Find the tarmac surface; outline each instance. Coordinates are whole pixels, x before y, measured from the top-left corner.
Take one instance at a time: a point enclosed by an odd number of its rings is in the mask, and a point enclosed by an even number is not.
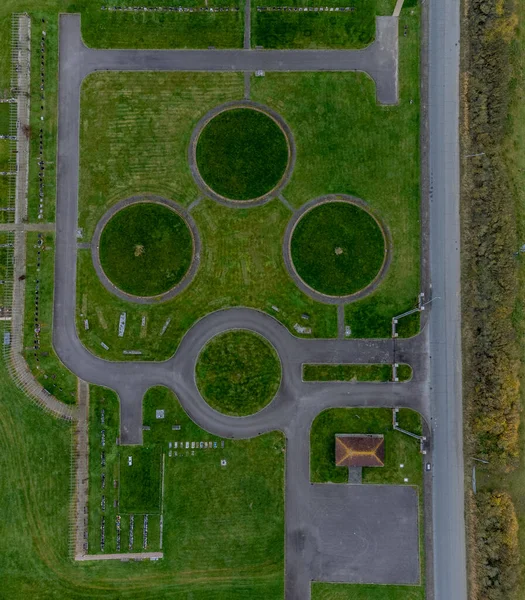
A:
[[[406,523],[393,521],[389,525],[392,536],[407,552],[402,564],[396,553],[380,550],[381,562],[375,571],[364,559],[366,552],[359,559],[335,560],[333,546],[322,536],[319,540],[315,527],[328,527],[336,534],[333,523],[323,521],[317,509],[327,503],[342,510],[354,493],[369,494],[368,506],[360,505],[365,524],[369,524],[370,543],[377,543],[378,530],[373,528],[372,500],[387,510],[398,494],[399,509],[417,531],[412,499],[408,497],[414,489],[406,487],[407,492],[399,492],[395,485],[386,493],[378,486],[367,492],[369,486],[311,485],[309,473],[309,434],[312,421],[324,408],[349,406],[408,407],[418,410],[428,421],[430,417],[428,381],[428,331],[407,340],[308,340],[296,338],[275,319],[258,311],[241,308],[215,312],[202,319],[187,332],[174,356],[166,362],[111,362],[95,357],[80,343],[75,326],[76,294],[76,272],[79,159],[80,85],[87,74],[100,70],[256,71],[365,71],[376,81],[378,101],[385,103],[397,103],[397,19],[378,17],[376,42],[363,51],[258,51],[254,50],[202,51],[93,50],[85,47],[80,39],[80,16],[71,14],[60,16],[60,41],[55,282],[53,340],[56,352],[65,365],[85,381],[113,389],[119,394],[121,415],[121,444],[138,444],[142,442],[142,400],[146,390],[155,385],[164,385],[174,390],[191,419],[207,431],[223,437],[247,438],[278,429],[286,434],[286,600],[309,600],[311,579],[341,576],[346,567],[347,582],[419,582],[418,551],[411,532],[405,540],[400,531]],[[277,396],[264,410],[250,417],[234,418],[219,414],[203,401],[196,387],[193,374],[196,360],[203,345],[216,334],[232,328],[250,329],[266,337],[279,353],[283,369],[282,382]],[[408,383],[314,383],[301,381],[301,365],[308,362],[351,363],[395,362],[410,363],[415,374]],[[346,533],[353,531],[354,522],[346,524]],[[345,545],[344,532],[340,531],[338,540]]]

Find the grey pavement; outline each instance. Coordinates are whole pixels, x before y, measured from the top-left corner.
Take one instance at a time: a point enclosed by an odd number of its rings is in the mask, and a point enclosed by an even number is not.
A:
[[[311,569],[314,580],[332,582],[416,585],[420,582],[418,516],[418,496],[416,488],[408,485],[370,485],[314,484],[310,496],[310,518],[308,523],[309,535],[319,552],[315,553],[316,562]],[[301,537],[306,537],[303,530]]]
[[[363,71],[375,80],[377,100],[383,104],[398,104],[398,19],[394,17],[376,17],[376,40],[364,50],[165,50],[104,50],[87,48],[82,42],[80,32],[80,14],[62,14],[61,19],[61,36],[67,48],[67,56],[63,57],[64,63],[71,65],[82,79],[91,72],[108,70],[139,71],[187,71],[226,72],[230,71],[253,72],[257,70],[285,72],[334,71]]]
[[[332,552],[325,541],[318,545],[312,527],[318,487],[309,483],[309,431],[313,419],[325,408],[343,406],[407,406],[420,411],[427,420],[430,415],[427,356],[428,334],[426,330],[410,340],[311,340],[295,338],[284,326],[271,317],[257,311],[241,308],[215,312],[197,322],[184,337],[175,355],[166,362],[111,362],[95,357],[80,343],[75,326],[75,309],[79,158],[80,87],[84,77],[96,70],[117,70],[252,71],[257,69],[284,71],[342,71],[365,70],[376,80],[378,99],[385,103],[397,103],[397,19],[378,17],[376,41],[367,49],[360,51],[181,51],[92,50],[85,47],[80,40],[79,15],[60,15],[60,41],[55,283],[53,340],[56,352],[65,365],[85,381],[115,389],[119,397],[121,416],[121,443],[138,444],[142,442],[142,398],[152,385],[164,385],[174,390],[188,414],[200,427],[223,437],[248,438],[276,429],[285,432],[287,441],[286,464],[286,600],[309,600],[311,579],[341,572],[341,567],[326,558],[326,552]],[[230,328],[246,328],[262,334],[275,346],[283,366],[282,382],[276,397],[265,409],[250,417],[235,418],[216,413],[199,395],[194,378],[194,366],[200,349],[213,335]],[[301,377],[302,364],[306,362],[352,362],[361,363],[390,362],[395,359],[412,365],[415,375],[409,383],[397,384],[305,383]],[[340,507],[349,499],[349,486],[334,486],[330,502]],[[418,548],[407,545],[407,580],[412,578]],[[386,580],[399,559],[390,552],[391,562],[384,558],[381,582]],[[380,575],[370,570],[367,576],[371,581]],[[347,575],[357,581],[359,572]],[[394,522],[392,531],[395,538],[398,534]],[[381,495],[379,486],[374,493]]]
[[[467,600],[464,489],[461,353],[460,293],[459,142],[459,68],[460,38],[460,3],[455,0],[430,0],[429,56],[429,91],[428,114],[429,119],[430,215],[430,261],[434,300],[429,322],[431,367],[430,372],[430,387],[432,409],[433,465],[434,578],[436,600]]]

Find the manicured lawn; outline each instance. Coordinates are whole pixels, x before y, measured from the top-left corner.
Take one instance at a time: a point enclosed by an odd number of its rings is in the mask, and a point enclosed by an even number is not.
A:
[[[7,135],[9,134],[10,112],[10,104],[6,103],[0,103],[0,134]]]
[[[358,10],[351,12],[288,12],[281,11],[275,12],[266,11],[260,12],[254,9],[252,42],[253,46],[259,45],[265,48],[305,48],[309,49],[322,48],[363,48],[373,41],[375,34],[375,8],[372,2],[362,2]]]
[[[161,496],[160,490],[161,478],[161,459],[160,448],[147,446],[129,448],[123,447],[120,456],[120,485],[119,508],[122,513],[159,513]],[[128,463],[131,456],[131,464]]]
[[[140,203],[126,207],[115,214],[106,225],[100,238],[100,256],[101,264],[107,276],[114,284],[125,292],[139,296],[154,296],[167,291],[181,281],[191,264],[193,253],[193,239],[188,226],[182,217],[174,211],[162,205],[150,203]]]
[[[243,44],[243,11],[234,12],[194,13],[179,13],[104,11],[100,10],[102,3],[94,3],[87,7],[82,3],[77,12],[82,12],[82,29],[83,37],[87,45],[100,48],[206,48],[213,46],[220,48],[240,48]],[[213,7],[225,6],[234,7],[239,5],[238,0],[214,0]],[[153,6],[180,5],[174,2],[160,3],[156,0],[141,0],[141,6]],[[184,2],[184,7],[205,5],[197,0]]]
[[[244,600],[248,597],[275,600],[283,597],[284,550],[283,453],[284,440],[281,434],[269,434],[253,440],[233,442],[227,439],[225,448],[178,460],[171,458],[166,467],[165,521],[164,526],[164,560],[156,562],[126,562],[75,563],[70,556],[71,472],[71,424],[55,419],[38,408],[16,388],[0,360],[0,506],[3,516],[0,540],[2,595],[11,600],[21,600],[29,597],[114,600],[146,600],[165,597],[176,600],[207,600],[211,597],[221,600]],[[195,439],[214,439],[194,425],[174,402],[169,408],[163,400],[163,405],[184,424],[181,432]],[[118,421],[118,407],[112,418],[110,393],[106,391],[106,429],[109,441]],[[142,524],[135,522],[135,551],[142,548]],[[90,457],[90,468],[100,463],[100,442]],[[116,528],[108,513],[106,536]],[[127,552],[126,526],[121,535],[122,550]],[[113,484],[109,478],[108,501],[112,509]],[[91,388],[91,400],[96,405],[101,396]],[[221,470],[218,461],[224,456],[228,461],[227,469]],[[101,494],[99,470],[93,490]],[[90,550],[97,551],[97,545],[90,535]],[[93,417],[100,428],[100,413]]]
[[[400,586],[378,585],[362,585],[327,583],[312,582],[312,600],[425,600],[425,591],[423,586]]]
[[[372,282],[377,275],[383,263],[385,255],[385,240],[379,225],[370,214],[358,206],[344,202],[330,202],[318,206],[308,211],[299,221],[294,230],[291,241],[291,255],[296,270],[301,278],[311,287],[319,292],[333,296],[353,294]]]
[[[86,79],[82,87],[80,174],[79,225],[84,231],[84,239],[90,239],[96,224],[104,212],[119,200],[144,192],[154,193],[185,205],[189,204],[198,197],[199,191],[190,173],[187,154],[190,136],[199,119],[216,105],[243,97],[243,73],[167,73],[141,72],[137,73],[96,73]]]
[[[339,433],[366,433],[383,434],[385,439],[385,466],[380,468],[363,468],[363,482],[370,483],[422,485],[422,456],[419,452],[419,441],[392,429],[392,409],[363,409],[338,408],[323,411],[313,422],[310,435],[310,458],[311,478],[312,482],[323,482],[346,483],[348,479],[348,468],[335,467],[335,435]],[[421,434],[421,420],[419,414],[407,409],[401,409],[398,414],[400,426],[414,433]],[[408,482],[403,481],[408,477]]]
[[[317,303],[301,292],[289,277],[282,258],[282,246],[285,228],[292,213],[277,199],[257,208],[231,209],[209,199],[199,203],[192,211],[202,242],[200,266],[191,285],[169,302],[144,306],[121,301],[103,287],[94,271],[90,251],[79,250],[77,285],[77,328],[82,341],[94,352],[106,358],[121,360],[134,358],[123,354],[124,350],[142,350],[139,360],[164,360],[174,353],[182,337],[196,320],[213,311],[234,306],[253,307],[269,313],[293,331],[294,324],[303,322],[300,315],[307,313],[310,317],[308,324],[314,337],[334,337],[337,331],[336,310],[334,306]],[[128,313],[124,337],[118,338],[118,324],[121,311]],[[84,330],[84,320],[86,315],[89,321],[89,330]],[[109,346],[108,352],[101,348],[102,341]],[[168,318],[169,324],[161,335]]]
[[[68,404],[76,404],[77,378],[62,363],[55,352],[52,343],[53,295],[54,289],[54,234],[43,234],[43,243],[41,247],[37,247],[38,239],[38,234],[34,232],[27,232],[26,259],[26,281],[24,328],[24,357],[30,369],[40,384],[58,399]],[[37,322],[40,327],[39,336],[35,336],[35,329]],[[38,349],[33,348],[37,339]],[[40,257],[40,267],[36,264]]]
[[[239,599],[248,596],[271,600],[283,598],[284,552],[284,437],[275,432],[249,441],[222,440],[202,430],[190,420],[170,390],[159,387],[150,389],[144,398],[143,421],[150,429],[144,431],[144,447],[120,446],[115,445],[119,421],[118,402],[113,392],[92,386],[90,402],[90,552],[100,552],[101,493],[106,494],[105,527],[105,552],[114,552],[116,547],[116,515],[121,515],[121,551],[128,551],[130,542],[130,514],[134,515],[133,550],[142,551],[144,510],[157,509],[148,514],[148,550],[158,550],[160,546],[160,530],[159,499],[163,517],[163,560],[158,563],[157,575],[152,579],[151,567],[143,563],[134,580],[115,582],[115,593],[126,594],[131,598],[161,597],[164,592],[179,600],[191,597],[203,600],[212,594],[220,600]],[[128,477],[137,461],[147,456],[147,464],[159,475],[140,478]],[[115,576],[119,568],[119,563],[108,563],[105,570],[108,577]],[[101,467],[101,429],[105,431],[105,467]],[[146,501],[139,506],[123,505],[131,499],[131,494]],[[159,485],[162,461],[164,465],[164,495]],[[105,469],[107,486],[101,491],[101,474]],[[156,409],[164,410],[164,419],[156,419]],[[120,494],[120,509],[116,509],[113,504]],[[129,455],[133,456],[133,467],[127,467]],[[219,464],[222,458],[228,462],[224,468]],[[200,448],[200,441],[206,442],[207,448]],[[181,426],[179,430],[171,429],[174,424]],[[104,408],[104,424],[100,419]],[[197,568],[200,576],[195,578]]]
[[[257,7],[268,7],[283,6],[279,0],[265,0],[252,6],[252,46],[260,45],[266,48],[361,48],[372,42],[375,36],[375,15],[392,15],[396,0],[354,0],[350,3],[333,0],[314,5],[307,0],[290,0],[285,6],[293,7],[308,8],[308,12],[281,11],[275,12],[267,11],[257,11]],[[336,7],[351,7],[355,10],[345,12],[329,11]],[[324,12],[310,12],[314,8],[320,9],[322,7]]]
[[[271,401],[279,388],[281,376],[281,366],[277,353],[269,343],[258,335],[247,331],[237,330],[220,334],[208,342],[199,357],[196,368],[196,379],[199,390],[206,401],[219,412],[237,416],[245,416],[259,411]]]
[[[353,337],[389,337],[391,330],[391,318],[417,305],[417,295],[420,290],[419,247],[420,243],[419,140],[419,8],[402,12],[400,26],[408,25],[408,37],[400,36],[400,98],[399,105],[387,107],[377,104],[375,85],[365,74],[343,73],[266,73],[265,77],[252,77],[251,99],[268,105],[282,115],[293,132],[297,150],[297,157],[293,175],[284,192],[284,197],[297,208],[311,199],[330,194],[346,193],[365,200],[389,229],[393,240],[392,261],[386,278],[371,296],[346,306],[345,324],[350,326]],[[413,335],[419,328],[419,316],[400,320],[400,335]]]
[[[0,139],[0,171],[9,171],[10,146],[10,141],[5,139]]]
[[[289,153],[285,135],[275,121],[261,111],[243,108],[224,111],[212,119],[205,127],[199,137],[196,152],[198,168],[202,177],[209,187],[220,195],[235,200],[248,200],[262,196],[272,190],[281,179],[287,166]]]
[[[368,381],[387,382],[392,380],[392,364],[303,364],[303,381]],[[408,365],[399,365],[397,373],[399,381],[404,381],[409,380],[412,374],[412,368]]]

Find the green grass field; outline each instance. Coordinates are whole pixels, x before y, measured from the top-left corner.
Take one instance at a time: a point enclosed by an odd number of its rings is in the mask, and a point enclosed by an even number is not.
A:
[[[151,429],[144,431],[143,447],[117,446],[115,442],[118,432],[118,402],[113,392],[92,386],[90,404],[90,479],[89,538],[90,552],[100,553],[100,518],[105,515],[105,552],[115,552],[117,539],[116,516],[121,515],[121,552],[129,549],[130,515],[134,514],[134,551],[142,550],[143,515],[148,514],[148,550],[158,550],[160,546],[160,512],[163,516],[163,550],[166,556],[160,564],[162,574],[149,591],[154,595],[170,592],[170,597],[187,598],[187,593],[203,599],[212,592],[220,599],[236,598],[242,588],[249,597],[283,598],[284,554],[284,503],[283,496],[284,474],[284,437],[275,432],[252,440],[237,441],[222,440],[203,431],[190,420],[170,391],[161,387],[149,390],[144,399],[143,422]],[[100,504],[102,494],[106,495],[106,511],[102,512]],[[156,419],[156,409],[164,409],[164,419]],[[106,474],[105,488],[101,489],[101,472]],[[101,466],[101,451],[105,451],[105,467]],[[101,430],[105,432],[104,449],[101,445]],[[144,572],[145,582],[150,580],[146,566]],[[228,463],[224,468],[219,463],[224,457]],[[162,471],[164,475],[164,495],[161,486]],[[133,456],[132,466],[128,466],[128,456]],[[200,442],[206,442],[207,448],[200,448]],[[181,426],[179,430],[171,429],[174,424]],[[100,415],[104,408],[104,424]],[[112,503],[119,501],[118,510]]]
[[[161,476],[162,464],[160,448],[147,446],[129,448],[122,448],[120,455],[120,481],[119,508],[122,513],[160,513],[161,491]],[[129,456],[132,460],[130,465]]]
[[[283,132],[276,122],[261,111],[243,108],[224,111],[215,117],[205,126],[198,139],[196,151],[197,164],[200,174],[209,187],[220,195],[233,200],[249,200],[262,196],[270,191],[278,184],[286,169],[289,154],[287,142]]]
[[[271,401],[279,388],[281,376],[281,367],[278,355],[274,349],[265,339],[249,331],[236,330],[220,334],[208,342],[200,354],[196,367],[196,381],[203,398],[214,408],[220,412],[236,416],[245,416],[259,411]]]
[[[302,323],[301,314],[310,314],[308,325],[316,337],[336,337],[337,325],[335,307],[314,302],[297,288],[288,275],[282,257],[282,239],[291,213],[277,200],[255,209],[231,209],[210,200],[201,203],[191,211],[200,233],[202,245],[200,266],[191,285],[173,300],[160,304],[141,306],[121,301],[102,286],[93,268],[90,251],[79,251],[77,287],[77,328],[82,340],[92,351],[105,357],[120,360],[127,357],[122,354],[124,350],[135,349],[144,352],[139,358],[156,360],[168,358],[176,350],[181,338],[196,320],[213,311],[239,305],[260,309],[274,316],[292,330],[294,323]],[[121,339],[117,335],[120,312],[127,312],[126,332]],[[84,330],[85,314],[89,321],[89,331]],[[99,345],[106,342],[110,349],[106,351]],[[169,325],[161,336],[163,328],[170,317]],[[146,316],[146,325],[142,327],[142,316]]]
[[[271,74],[252,80],[252,98],[277,110],[291,126],[297,146],[297,164],[284,195],[295,207],[326,193],[349,193],[364,199],[392,231],[393,260],[386,278],[373,295],[346,307],[346,322],[355,338],[390,336],[391,317],[415,306],[419,289],[419,162],[418,53],[417,48],[418,11],[405,17],[412,34],[400,40],[401,105],[386,108],[376,104],[374,85],[364,74]],[[336,334],[336,309],[312,302],[291,283],[281,259],[282,236],[291,213],[274,201],[251,212],[225,210],[210,202],[201,202],[192,212],[204,243],[200,270],[190,288],[170,303],[141,310],[110,297],[98,283],[87,253],[79,253],[78,302],[80,314],[84,295],[91,311],[89,332],[84,332],[79,318],[80,336],[93,352],[120,359],[124,350],[139,349],[143,358],[164,359],[173,353],[181,337],[196,319],[215,309],[237,305],[252,306],[271,313],[291,329],[303,313],[309,313],[313,336],[330,337]],[[142,73],[132,74],[98,74],[89,78],[83,89],[80,225],[84,230],[84,239],[90,239],[95,224],[109,206],[125,196],[149,190],[187,205],[199,195],[187,165],[186,149],[192,129],[200,117],[219,103],[243,97],[242,79],[234,74],[213,75],[197,74]],[[418,330],[419,315],[401,320],[400,335],[412,335]],[[121,311],[127,310],[129,326],[125,338],[117,338],[115,323]],[[160,337],[159,333],[174,309],[179,316]],[[144,313],[148,319],[147,332],[139,327]],[[110,346],[109,352],[101,351],[101,341]],[[110,326],[100,326],[99,313]]]
[[[388,364],[303,364],[303,381],[366,381],[387,382],[392,380],[392,365]],[[398,367],[397,374],[399,381],[406,381],[410,379],[412,375],[412,368],[408,365],[403,364]]]
[[[425,600],[425,592],[423,586],[400,586],[378,585],[356,585],[323,583],[312,582],[312,600]]]
[[[249,441],[227,442],[223,452],[228,461],[228,469],[221,471],[215,454],[196,456],[199,467],[197,476],[193,457],[168,464],[166,470],[166,488],[173,491],[165,496],[164,560],[156,562],[123,562],[76,563],[71,560],[69,551],[71,462],[72,441],[70,424],[53,418],[36,407],[15,387],[5,369],[4,363],[0,362],[0,506],[3,516],[0,540],[2,596],[14,600],[30,597],[46,600],[54,598],[116,600],[148,600],[152,597],[180,600],[207,600],[212,596],[218,600],[244,600],[249,597],[273,600],[283,597],[283,437],[279,434],[271,434]],[[183,432],[190,438],[211,437],[197,429],[182,412]],[[135,537],[142,542],[142,527],[136,523]],[[229,520],[235,519],[235,527],[222,527]],[[93,404],[100,397],[92,390]],[[111,424],[108,420],[105,425],[109,437]],[[120,540],[127,545],[126,530]],[[100,477],[97,482],[100,495]]]
[[[0,171],[9,171],[10,153],[10,144],[9,140],[0,139]]]
[[[292,0],[284,6],[308,8],[309,12],[279,11],[258,11],[257,7],[269,8],[283,5],[277,0],[267,0],[252,6],[252,46],[258,45],[267,48],[362,48],[371,43],[375,36],[375,15],[392,15],[395,0],[355,0],[350,3],[337,0],[329,0],[321,5],[313,4],[307,0]],[[343,12],[329,11],[334,8],[353,7],[353,11]],[[313,8],[318,8],[318,12],[310,12]],[[321,6],[324,10],[319,12]]]
[[[372,433],[383,434],[385,439],[385,466],[380,468],[363,468],[363,483],[404,484],[422,486],[422,457],[419,452],[419,441],[392,429],[392,411],[388,409],[354,409],[340,408],[324,410],[313,422],[310,436],[311,450],[310,455],[311,481],[321,483],[325,482],[342,483],[348,482],[348,469],[335,466],[335,434],[340,433]],[[400,426],[416,434],[421,434],[421,419],[418,413],[402,408],[398,414]],[[408,482],[403,481],[408,477]]]
[[[0,103],[0,134],[5,135],[9,135],[10,111],[10,103]]]
[[[140,203],[126,207],[115,214],[103,229],[100,241],[100,262],[107,276],[119,289],[138,296],[154,296],[169,290],[181,281],[189,269],[193,256],[193,242],[191,233],[183,218],[176,212],[162,205],[150,203]]]
[[[293,176],[283,195],[296,207],[314,198],[328,194],[347,193],[363,199],[388,227],[393,237],[393,258],[387,277],[373,295],[346,306],[346,324],[351,327],[353,337],[386,337],[390,335],[391,318],[415,306],[419,289],[419,82],[419,10],[403,11],[400,25],[408,24],[410,35],[400,37],[400,104],[394,107],[377,106],[374,83],[364,74],[319,73],[301,74],[267,73],[265,77],[252,79],[252,98],[271,107],[283,116],[293,131],[297,149],[297,158]],[[401,321],[400,335],[413,335],[419,328],[419,315]]]
[[[28,232],[27,236],[26,257],[26,284],[24,326],[24,357],[30,369],[40,384],[58,399],[68,404],[76,404],[77,384],[77,378],[62,363],[55,353],[52,343],[52,330],[54,275],[54,236],[50,234],[43,234],[43,246],[38,248],[38,233]],[[35,337],[35,326],[37,322],[40,326],[39,336]],[[35,339],[38,339],[38,349],[34,349]],[[35,292],[38,279],[38,296]],[[36,264],[40,257],[40,267]]]
[[[379,225],[369,213],[355,205],[342,202],[330,202],[318,206],[310,210],[301,217],[294,230],[290,246],[293,264],[300,277],[311,287],[317,291],[331,296],[346,295],[355,293],[370,284],[379,273],[385,257],[385,240]]]
[[[84,231],[84,238],[89,240],[98,221],[107,209],[121,199],[144,192],[154,193],[174,200],[186,206],[198,197],[199,191],[191,175],[187,158],[188,145],[191,134],[199,119],[216,105],[243,97],[243,77],[241,73],[164,73],[142,72],[138,73],[95,73],[85,80],[82,88],[79,223]]]

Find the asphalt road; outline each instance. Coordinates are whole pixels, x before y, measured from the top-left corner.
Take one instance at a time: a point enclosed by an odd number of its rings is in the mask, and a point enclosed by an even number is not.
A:
[[[459,79],[460,3],[456,0],[430,0],[429,59],[429,101],[428,106],[429,128],[430,198],[430,261],[434,300],[429,321],[430,345],[430,384],[433,442],[433,470],[434,576],[436,600],[467,600],[464,501],[463,432],[461,378],[459,172]]]
[[[310,581],[319,574],[319,565],[326,564],[323,547],[319,545],[312,517],[318,504],[309,477],[309,432],[312,421],[324,408],[344,406],[406,406],[419,410],[428,420],[430,415],[428,387],[428,330],[413,339],[396,341],[395,349],[392,340],[305,340],[296,338],[272,317],[250,309],[234,309],[210,314],[192,327],[183,339],[175,355],[167,362],[108,362],[94,356],[80,343],[75,326],[76,296],[76,271],[79,159],[80,87],[84,76],[98,69],[137,70],[280,70],[366,70],[376,80],[378,99],[388,91],[390,101],[397,101],[397,22],[388,18],[378,19],[378,40],[364,51],[137,51],[89,50],[80,42],[79,15],[60,15],[60,41],[55,282],[53,339],[56,352],[67,367],[84,380],[116,390],[120,398],[122,443],[142,443],[142,399],[152,385],[164,385],[174,390],[188,414],[201,427],[223,437],[247,438],[275,429],[283,430],[287,438],[286,467],[286,600],[309,600]],[[204,402],[197,390],[193,376],[198,353],[207,340],[221,331],[235,327],[253,330],[265,336],[276,348],[283,366],[282,384],[276,397],[265,409],[253,416],[240,419],[219,414]],[[301,379],[301,363],[306,362],[347,362],[368,363],[393,361],[395,352],[396,361],[410,363],[415,370],[411,382],[400,384],[305,383]],[[334,486],[331,501],[342,507],[348,499],[349,486]],[[376,579],[376,574],[355,571],[348,580],[361,582]],[[383,563],[386,574],[397,564],[397,557],[390,553],[392,564]],[[381,33],[382,22],[390,36]],[[413,572],[414,556],[408,574]]]

